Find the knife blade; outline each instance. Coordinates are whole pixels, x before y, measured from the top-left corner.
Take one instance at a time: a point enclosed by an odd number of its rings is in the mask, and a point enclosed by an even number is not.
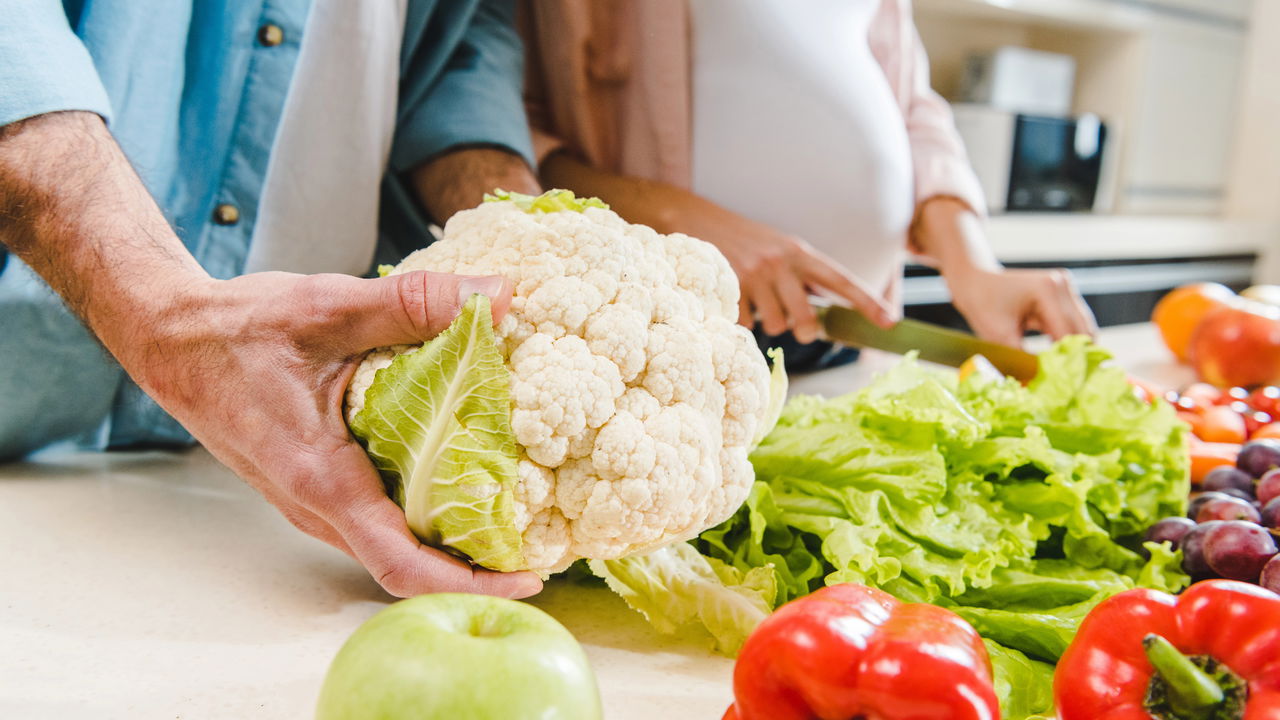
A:
[[[1034,377],[1038,369],[1038,359],[1034,354],[1009,346],[983,340],[967,333],[911,319],[903,319],[889,329],[878,327],[857,310],[840,306],[816,307],[823,332],[827,339],[848,345],[904,354],[915,349],[923,360],[957,368],[973,355],[982,355],[998,370],[1025,383]]]

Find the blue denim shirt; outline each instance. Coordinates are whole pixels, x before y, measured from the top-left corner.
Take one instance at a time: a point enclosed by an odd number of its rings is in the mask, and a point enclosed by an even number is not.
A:
[[[192,254],[214,277],[232,277],[243,270],[274,139],[303,38],[311,0],[0,0],[0,126],[43,113],[64,110],[92,111],[104,117],[114,135]],[[408,0],[401,64],[400,103],[385,192],[384,215],[396,215],[398,226],[421,214],[398,174],[453,146],[477,144],[505,147],[530,159],[532,154],[520,93],[522,62],[520,43],[512,27],[513,0]],[[118,371],[119,383],[110,430],[110,444],[189,441],[189,436]],[[214,208],[226,202],[239,210],[239,222],[225,226],[213,222]],[[282,43],[262,43],[259,30],[269,24],[282,29]],[[3,275],[30,271],[11,257]],[[21,302],[31,302],[32,294],[24,290]],[[8,302],[0,285],[0,305]]]

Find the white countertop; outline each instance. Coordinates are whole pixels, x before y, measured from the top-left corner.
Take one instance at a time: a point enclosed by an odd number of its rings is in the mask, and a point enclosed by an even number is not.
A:
[[[0,718],[182,719],[233,718],[310,718],[325,668],[344,640],[360,623],[391,601],[358,565],[339,552],[301,534],[203,450],[178,453],[52,454],[27,463],[0,466],[0,709]],[[719,719],[731,698],[731,661],[714,655],[698,635],[663,639],[608,590],[553,582],[533,602],[561,620],[583,644],[596,671],[609,720]],[[1190,379],[1187,369],[1171,367],[1154,331],[1146,325],[1106,330],[1102,339],[1134,373],[1172,386]],[[857,388],[895,358],[868,352],[863,363],[792,380],[795,392],[835,394]]]

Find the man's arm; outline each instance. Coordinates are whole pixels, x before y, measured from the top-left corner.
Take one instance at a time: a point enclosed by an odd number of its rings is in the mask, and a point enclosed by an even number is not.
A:
[[[390,159],[391,170],[408,178],[419,200],[433,220],[442,225],[457,211],[475,206],[495,187],[530,194],[541,192],[533,166],[531,139],[521,95],[523,68],[523,48],[514,27],[514,3],[510,0],[479,0],[458,43],[437,74],[428,71],[430,66],[412,62],[403,70],[400,115]],[[420,36],[405,37],[410,46],[426,41],[426,27],[420,27]]]
[[[129,337],[139,315],[163,317],[192,291],[211,280],[177,238],[97,114],[81,112],[60,112],[36,117],[0,128],[0,239],[48,282],[113,352],[125,352],[137,341]]]
[[[447,326],[468,296],[479,291],[492,297],[495,320],[507,311],[511,285],[499,277],[467,277],[421,272],[368,280],[339,275],[252,274],[226,281],[209,278],[180,243],[98,116],[86,112],[39,116],[0,130],[0,239],[62,294],[136,382],[217,457],[258,490],[295,526],[357,558],[390,593],[403,596],[448,589],[520,597],[537,592],[541,583],[532,573],[499,574],[476,570],[451,555],[423,546],[409,531],[399,508],[389,499],[369,459],[347,430],[341,409],[346,383],[366,350],[385,345],[423,342]]]
[[[411,174],[412,182],[420,200],[430,216],[441,225],[456,212],[476,206],[483,200],[484,194],[497,188],[534,195],[542,192],[537,178],[522,157],[509,151],[496,148],[462,148],[442,155],[414,169]]]

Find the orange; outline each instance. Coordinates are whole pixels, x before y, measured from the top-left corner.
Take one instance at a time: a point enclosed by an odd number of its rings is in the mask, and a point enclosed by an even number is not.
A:
[[[1216,283],[1198,283],[1180,287],[1166,294],[1155,306],[1151,321],[1157,326],[1166,345],[1181,362],[1188,361],[1188,349],[1193,332],[1201,319],[1208,311],[1231,304],[1237,297],[1234,292],[1224,285]]]

